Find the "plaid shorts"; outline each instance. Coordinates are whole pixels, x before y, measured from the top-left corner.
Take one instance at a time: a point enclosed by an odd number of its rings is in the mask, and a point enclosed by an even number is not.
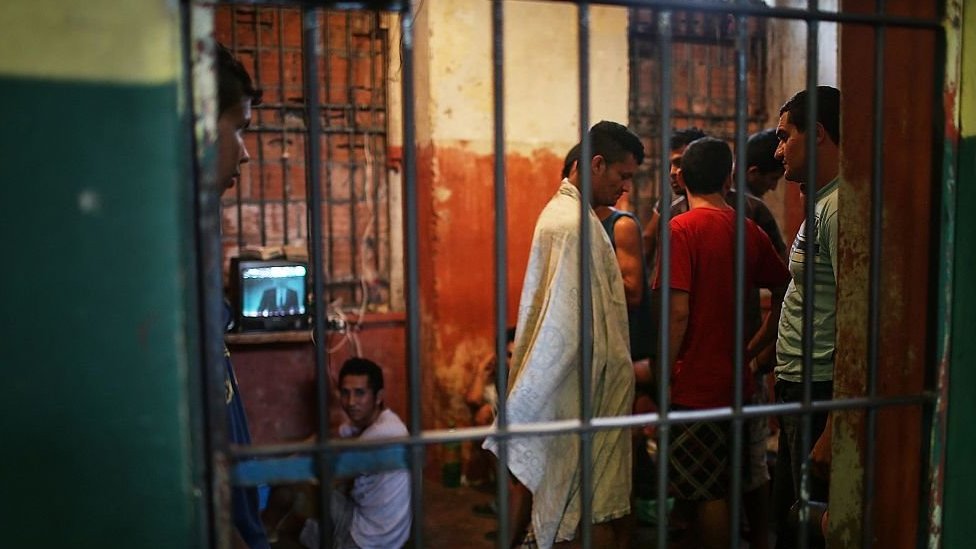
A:
[[[730,445],[729,421],[702,421],[685,424],[676,424],[672,426],[669,463],[669,487],[672,495],[678,499],[694,501],[705,501],[725,498],[728,492],[730,476]]]

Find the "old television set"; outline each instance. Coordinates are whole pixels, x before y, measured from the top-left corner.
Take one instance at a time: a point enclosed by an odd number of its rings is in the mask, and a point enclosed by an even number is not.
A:
[[[307,262],[281,259],[265,260],[235,258],[232,262],[231,269],[232,297],[235,304],[238,330],[243,332],[287,330],[300,330],[308,327],[308,312],[307,291],[309,276]]]

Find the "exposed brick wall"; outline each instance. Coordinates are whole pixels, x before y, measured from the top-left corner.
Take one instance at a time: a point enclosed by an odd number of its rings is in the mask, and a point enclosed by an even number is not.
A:
[[[390,251],[386,148],[386,69],[388,50],[385,32],[377,15],[365,12],[322,12],[323,55],[319,64],[323,135],[318,157],[321,161],[322,231],[322,253],[330,302],[340,298],[344,307],[357,307],[367,295],[370,310],[385,310],[389,307]],[[216,10],[216,37],[236,53],[263,91],[263,104],[253,110],[251,129],[244,138],[252,160],[243,171],[239,189],[227,193],[223,206],[223,241],[225,257],[236,255],[241,245],[271,245],[305,243],[309,237],[306,179],[306,154],[301,11],[295,9],[222,6]]]
[[[671,128],[699,127],[710,135],[728,140],[734,147],[736,125],[736,21],[730,14],[694,12],[675,10],[672,17],[671,74]],[[630,40],[631,58],[630,126],[641,136],[648,154],[648,160],[636,179],[633,207],[645,222],[659,194],[660,170],[661,57],[659,48],[658,9],[642,8],[631,10]],[[766,25],[764,20],[750,17],[747,21],[748,46],[747,57],[747,122],[746,135],[775,124],[766,111],[765,87],[766,73]]]

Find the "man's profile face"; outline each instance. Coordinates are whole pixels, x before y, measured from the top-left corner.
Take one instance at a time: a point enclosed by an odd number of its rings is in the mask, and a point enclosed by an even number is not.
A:
[[[249,161],[249,155],[244,143],[243,133],[251,121],[251,97],[244,96],[239,103],[228,108],[219,115],[217,126],[217,181],[221,194],[239,182],[241,171],[241,165]]]
[[[775,169],[765,172],[761,172],[757,166],[751,166],[747,172],[747,182],[750,192],[755,196],[760,198],[767,193],[776,189],[779,181],[783,177],[785,170],[782,168]]]
[[[784,112],[780,117],[776,130],[776,135],[780,142],[773,156],[783,163],[786,180],[801,183],[801,191],[805,192],[806,174],[806,134],[802,132],[792,123],[788,121],[789,112]]]
[[[673,196],[685,195],[686,191],[682,181],[678,177],[678,171],[681,165],[681,158],[687,146],[683,146],[671,151],[669,160],[670,170],[670,185],[672,190]]]
[[[373,423],[381,411],[383,390],[374,392],[369,383],[368,375],[360,375],[348,374],[341,379],[339,389],[341,406],[352,424],[360,430],[364,429]]]
[[[622,195],[629,191],[634,175],[637,170],[637,164],[632,153],[627,153],[623,161],[608,163],[604,157],[598,155],[593,157],[592,188],[591,205],[594,207],[615,205]]]

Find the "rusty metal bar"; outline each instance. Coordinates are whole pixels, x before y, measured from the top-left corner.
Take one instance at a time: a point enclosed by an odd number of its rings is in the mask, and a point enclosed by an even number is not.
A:
[[[495,245],[494,249],[495,271],[495,333],[497,412],[496,423],[499,430],[504,432],[508,427],[507,402],[508,373],[507,362],[507,319],[508,315],[507,300],[508,288],[507,265],[507,214],[505,162],[504,77],[504,0],[492,0],[492,67],[494,134],[494,167]],[[498,522],[497,549],[507,549],[510,536],[509,505],[508,437],[498,438],[498,445],[496,481],[497,485],[496,500]]]
[[[671,199],[669,156],[671,126],[672,50],[671,46],[672,14],[666,10],[658,13],[660,68],[661,115],[659,128],[660,176],[660,224],[659,228],[660,270],[660,308],[658,366],[659,391],[657,406],[665,422],[669,418],[670,348],[668,328],[670,324],[671,269],[669,224],[671,217],[670,207]],[[657,549],[667,549],[668,513],[667,503],[669,478],[668,463],[670,456],[670,424],[664,423],[657,426],[658,443],[657,458]]]
[[[592,186],[591,169],[578,169],[580,185],[580,313],[579,321],[580,331],[580,384],[581,420],[584,425],[588,425],[592,418],[593,411],[592,378],[593,321],[591,257],[592,247],[590,225]],[[589,104],[590,100],[589,79],[589,35],[590,17],[589,6],[585,1],[578,4],[578,41],[580,119],[581,145],[580,159],[585,160],[580,165],[589,166],[589,160],[592,156],[592,144],[589,132]],[[579,450],[581,511],[580,518],[580,533],[583,549],[592,549],[593,487],[592,455],[593,445],[593,434],[584,432],[579,434],[580,440]]]
[[[318,9],[306,7],[303,11],[304,75],[304,85],[306,101],[306,123],[308,129],[306,159],[308,168],[306,174],[310,229],[309,256],[312,269],[312,303],[315,304],[313,330],[315,341],[326,342],[326,312],[322,306],[325,283],[325,264],[322,260],[321,195],[321,174],[320,143],[321,113],[318,99],[320,74],[318,66],[322,45],[321,25]],[[331,463],[333,459],[330,446],[329,381],[329,366],[325,343],[314,346],[317,398],[316,416],[318,423],[317,430],[319,450],[316,454],[316,465],[319,481],[319,524],[320,548],[332,548],[333,530],[331,515],[331,495],[333,474]]]
[[[736,200],[734,272],[734,311],[733,412],[740,414],[743,408],[746,333],[744,328],[746,296],[746,192],[748,188],[746,181],[746,145],[748,132],[747,109],[747,94],[748,72],[747,58],[748,38],[746,17],[741,15],[736,18],[735,87],[736,114],[735,141]],[[743,430],[744,422],[741,417],[733,417],[731,421],[732,433],[732,450],[731,459],[732,475],[729,495],[731,516],[730,523],[730,540],[738,540],[740,536],[742,489],[743,447]]]
[[[400,12],[401,34],[403,132],[403,167],[406,275],[407,349],[408,382],[411,389],[409,397],[410,432],[422,440],[421,398],[419,391],[421,386],[420,337],[419,233],[415,138],[414,29],[414,16],[408,5]],[[411,473],[411,503],[413,516],[412,533],[413,542],[416,547],[423,547],[423,483],[424,445],[418,444],[411,447],[410,457]]]

